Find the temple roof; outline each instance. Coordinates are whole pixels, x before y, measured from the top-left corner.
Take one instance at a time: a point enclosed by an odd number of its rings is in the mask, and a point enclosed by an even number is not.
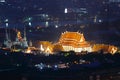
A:
[[[61,33],[63,34],[61,35],[59,40],[59,44],[61,44],[65,46],[69,46],[78,47],[76,48],[81,47],[89,47],[90,45],[90,44],[86,42],[83,34],[78,32],[63,32],[65,33]]]

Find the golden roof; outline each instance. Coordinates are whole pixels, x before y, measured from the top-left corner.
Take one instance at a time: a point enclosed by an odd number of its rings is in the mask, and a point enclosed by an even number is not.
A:
[[[78,32],[65,32],[63,33],[62,33],[61,37],[60,35],[59,44],[61,44],[67,46],[80,47],[87,47],[91,45],[89,44],[85,41],[84,35]]]

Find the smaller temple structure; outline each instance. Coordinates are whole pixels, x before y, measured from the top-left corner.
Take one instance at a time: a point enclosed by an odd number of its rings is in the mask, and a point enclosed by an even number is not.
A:
[[[108,53],[115,54],[116,51],[117,53],[118,48],[116,46],[104,44],[94,44],[92,48],[92,52],[104,51],[102,52],[104,53]]]
[[[41,52],[45,52],[47,54],[52,54],[53,48],[53,46],[51,42],[47,41],[40,41],[40,50]]]

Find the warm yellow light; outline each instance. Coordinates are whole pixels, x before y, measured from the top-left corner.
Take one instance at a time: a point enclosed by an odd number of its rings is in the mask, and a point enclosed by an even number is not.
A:
[[[115,47],[113,47],[110,52],[112,54],[113,54],[117,52],[117,48]]]
[[[20,39],[22,38],[21,35],[20,31],[18,31],[17,34],[17,38]]]
[[[31,53],[31,50],[29,49],[25,52],[27,53]]]
[[[47,49],[44,51],[47,53],[52,53],[52,52],[48,46]]]

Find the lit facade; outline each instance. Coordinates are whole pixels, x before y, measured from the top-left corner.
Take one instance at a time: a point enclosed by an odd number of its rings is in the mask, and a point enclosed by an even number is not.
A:
[[[65,52],[66,51],[72,51],[70,50],[77,52],[87,51],[90,52],[92,51],[92,49],[90,45],[87,41],[85,41],[84,35],[78,32],[67,32],[67,31],[63,33],[62,34],[60,37],[58,44],[62,45]]]

